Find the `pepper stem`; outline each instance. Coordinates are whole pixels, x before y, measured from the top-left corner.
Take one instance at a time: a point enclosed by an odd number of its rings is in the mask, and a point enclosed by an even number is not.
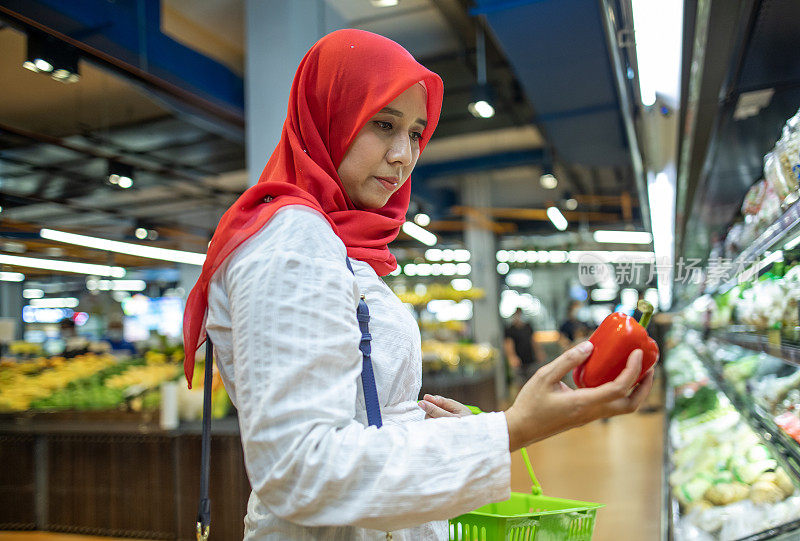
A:
[[[642,314],[639,323],[645,328],[646,328],[654,312],[654,308],[652,304],[645,300],[639,300],[637,304],[637,308]]]

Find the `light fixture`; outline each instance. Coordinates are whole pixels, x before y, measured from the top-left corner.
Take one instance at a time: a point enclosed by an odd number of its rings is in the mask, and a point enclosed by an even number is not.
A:
[[[590,294],[593,301],[598,302],[607,302],[612,301],[616,298],[617,294],[617,290],[609,288],[608,289],[602,288],[597,289],[593,289]]]
[[[120,188],[127,189],[133,187],[134,169],[131,165],[110,160],[108,163],[108,175],[107,179],[110,184],[119,186]]]
[[[36,268],[81,274],[85,274],[118,277],[124,277],[126,272],[124,268],[111,266],[74,262],[70,261],[54,260],[16,256],[4,255],[0,255],[0,264],[32,268]]]
[[[553,224],[559,231],[563,231],[567,229],[568,223],[566,219],[557,207],[553,206],[547,207],[546,213],[548,217]]]
[[[400,0],[370,0],[370,3],[375,7],[388,7],[397,6],[399,1]]]
[[[0,281],[20,282],[25,280],[25,275],[21,273],[13,272],[0,272]]]
[[[143,228],[137,228],[135,232],[135,235],[137,239],[143,240],[147,238],[148,234],[148,233],[147,229]]]
[[[540,176],[540,184],[543,188],[548,189],[554,189],[558,186],[558,182],[555,176],[551,173],[545,173]]]
[[[576,210],[578,206],[578,202],[575,198],[570,198],[566,200],[564,204],[566,209],[572,211]]]
[[[47,229],[40,230],[40,236],[47,239],[102,250],[153,259],[196,265],[201,266],[205,260],[205,254],[146,246],[82,235]]]
[[[73,297],[69,297],[67,298],[45,298],[31,299],[29,305],[34,308],[74,308],[78,306],[79,300]]]
[[[66,83],[77,82],[80,78],[78,67],[80,57],[77,50],[49,35],[31,31],[27,35],[27,50],[26,59],[23,63],[23,67],[33,72],[46,74],[55,80]]]
[[[664,96],[671,104],[679,103],[683,14],[683,0],[665,0],[657,2],[650,0],[633,0],[632,5],[636,51],[641,98],[643,105],[650,106],[656,103],[656,94]]]
[[[418,241],[429,246],[432,246],[436,244],[438,240],[435,234],[432,233],[412,222],[406,221],[402,226],[403,232]]]
[[[86,288],[90,291],[144,291],[147,286],[145,281],[141,280],[99,280],[95,278],[90,278],[86,280]]]
[[[414,216],[414,222],[418,225],[422,227],[427,227],[430,223],[430,218],[427,214],[423,213],[419,213]]]
[[[30,299],[36,299],[44,297],[44,291],[41,289],[36,289],[33,288],[29,289],[23,289],[23,298]]]
[[[612,243],[635,244],[648,244],[652,242],[652,236],[649,232],[627,231],[596,230],[593,235],[594,240],[599,243]]]
[[[648,195],[654,251],[659,267],[664,270],[657,273],[657,285],[659,296],[659,303],[662,310],[667,310],[672,304],[672,283],[674,251],[675,205],[676,193],[674,168],[669,168],[669,175],[667,170],[660,172],[656,175],[648,173]]]
[[[482,25],[476,24],[476,60],[477,84],[473,89],[472,101],[468,105],[469,112],[476,118],[490,118],[494,116],[495,112],[492,102],[493,101],[491,89],[487,82],[485,51],[485,37]]]

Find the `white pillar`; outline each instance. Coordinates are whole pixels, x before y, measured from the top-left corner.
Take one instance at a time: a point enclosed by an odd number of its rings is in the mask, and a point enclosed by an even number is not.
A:
[[[503,335],[499,312],[499,296],[496,266],[496,249],[497,245],[495,233],[481,226],[473,219],[468,217],[465,232],[465,244],[471,255],[471,279],[474,287],[484,289],[485,297],[473,302],[473,327],[474,337],[477,342],[489,343],[498,350],[499,354],[495,372],[495,384],[497,401],[505,399],[507,390],[505,365],[502,361],[502,349]],[[466,175],[462,187],[462,200],[465,205],[479,210],[491,206],[491,180],[489,175]]]
[[[266,163],[280,139],[282,126],[286,117],[289,93],[295,71],[306,52],[322,36],[344,26],[341,17],[322,0],[247,0],[245,5],[246,45],[245,103],[246,107],[246,151],[249,186],[255,185]]]
[[[23,333],[22,311],[24,300],[22,295],[23,287],[23,282],[0,281],[0,318],[8,318],[16,321],[14,332],[15,336],[13,338],[16,340],[22,339]]]

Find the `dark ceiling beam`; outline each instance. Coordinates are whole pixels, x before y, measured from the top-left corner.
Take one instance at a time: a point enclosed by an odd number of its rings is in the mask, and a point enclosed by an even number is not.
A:
[[[85,42],[70,36],[38,20],[29,15],[42,7],[29,2],[16,1],[0,3],[0,17],[6,23],[14,26],[23,31],[35,30],[49,35],[77,49],[82,57],[115,72],[157,94],[173,105],[185,109],[199,119],[207,119],[219,130],[235,140],[244,140],[244,112],[229,103],[220,103],[205,98],[198,93],[190,91],[148,71],[114,56]],[[65,2],[64,9],[71,13],[79,8]],[[162,46],[172,43],[167,38],[156,44]],[[178,45],[170,49],[173,54],[182,46]],[[187,66],[177,66],[177,69],[187,70]],[[119,14],[127,12],[117,7]],[[115,8],[106,6],[107,11]]]
[[[490,71],[496,77],[502,78],[506,84],[493,84],[497,97],[511,113],[515,125],[529,125],[533,116],[533,111],[522,92],[506,92],[518,83],[505,57],[495,42],[490,31],[484,29],[486,41],[487,80],[492,78],[487,76]],[[483,23],[475,18],[469,16],[466,4],[460,0],[437,0],[433,3],[448,23],[454,34],[461,44],[464,54],[458,56],[465,64],[473,75],[477,74],[475,64],[467,60],[467,53],[472,52],[469,56],[473,58],[476,47],[476,29]]]
[[[208,195],[214,196],[221,195],[229,195],[225,191],[202,184],[203,176],[189,173],[160,166],[154,166],[116,154],[100,152],[90,147],[83,147],[57,137],[25,130],[0,123],[0,135],[4,132],[13,135],[30,140],[59,147],[80,154],[94,158],[112,160],[129,165],[137,169],[145,170],[158,175],[178,186],[179,182],[173,179],[189,182],[193,189],[200,187],[206,191]],[[0,159],[7,159],[4,157],[0,157]]]
[[[16,206],[39,204],[54,204],[62,206],[69,214],[73,214],[77,212],[84,213],[99,214],[123,222],[123,225],[128,225],[141,219],[131,214],[125,212],[118,209],[101,209],[80,204],[70,200],[58,198],[36,197],[25,195],[3,193],[4,200],[14,203],[19,203]],[[195,227],[184,224],[174,223],[168,220],[161,220],[160,218],[155,226],[156,230],[161,226],[175,229],[198,236],[205,238],[209,238],[213,233],[213,229],[201,227]],[[14,209],[11,206],[9,210]]]
[[[574,187],[577,193],[584,194],[591,194],[592,192],[589,186],[586,185],[583,180],[578,169],[573,166],[566,164],[562,164],[562,168],[563,166],[567,172],[567,178]]]
[[[431,178],[441,176],[459,175],[526,165],[535,165],[541,163],[545,154],[542,148],[522,151],[514,151],[436,163],[418,166],[414,172],[415,178]]]

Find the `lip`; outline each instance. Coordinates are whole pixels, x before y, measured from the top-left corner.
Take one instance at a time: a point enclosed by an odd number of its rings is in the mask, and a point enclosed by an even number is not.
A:
[[[380,182],[383,187],[389,191],[394,191],[398,187],[399,183],[399,179],[396,177],[381,177],[375,176],[374,178]]]

